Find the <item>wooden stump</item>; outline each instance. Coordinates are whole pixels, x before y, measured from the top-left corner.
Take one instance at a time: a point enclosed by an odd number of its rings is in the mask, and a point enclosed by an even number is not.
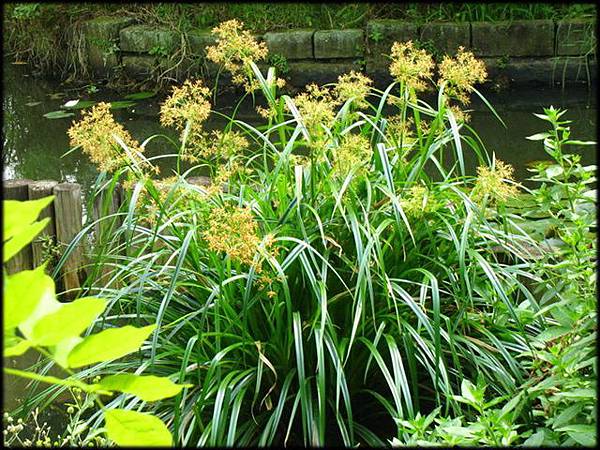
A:
[[[82,210],[81,187],[78,183],[61,183],[54,186],[53,191],[55,196],[54,205],[55,217],[57,217],[56,226],[56,233],[57,243],[61,248],[61,252],[65,252],[67,248],[73,239],[82,229]],[[62,284],[67,298],[72,299],[76,297],[81,287],[80,274],[81,269],[84,264],[84,255],[82,243],[80,243],[72,250],[70,255],[63,265],[61,271]]]
[[[31,245],[32,246],[33,266],[35,268],[42,264],[46,258],[43,241],[49,239],[52,246],[56,243],[56,219],[53,204],[49,204],[40,214],[39,219],[50,218],[50,221],[46,227],[34,240]],[[29,199],[32,200],[43,198],[53,194],[53,188],[59,183],[52,180],[42,180],[33,182],[28,186],[29,194]]]
[[[8,180],[3,182],[3,188],[4,200],[13,200],[24,201],[29,200],[28,187],[32,180],[28,179],[21,179],[19,180]],[[32,269],[33,254],[31,245],[27,245],[18,253],[9,260],[5,265],[6,270],[9,275],[23,270],[28,270]]]

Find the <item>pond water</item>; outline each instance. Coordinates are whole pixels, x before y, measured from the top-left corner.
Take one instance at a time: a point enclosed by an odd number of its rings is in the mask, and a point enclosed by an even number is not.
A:
[[[62,85],[56,81],[34,78],[29,72],[27,66],[17,66],[4,61],[3,179],[19,178],[48,179],[81,183],[85,193],[97,175],[96,168],[80,150],[69,153],[67,131],[73,120],[81,117],[78,109],[72,117],[56,119],[45,118],[43,114],[58,110],[66,101],[81,98],[97,101],[123,100],[122,96],[101,87],[95,92]],[[596,90],[577,86],[562,90],[546,88],[508,90],[501,93],[484,93],[508,127],[503,127],[479,99],[474,97],[470,124],[478,133],[490,152],[494,151],[497,157],[514,165],[516,177],[522,181],[529,176],[526,165],[530,161],[548,159],[540,143],[526,140],[526,136],[546,130],[546,123],[531,114],[551,105],[569,109],[565,117],[572,121],[572,137],[583,140],[596,140]],[[171,129],[164,129],[158,122],[159,105],[163,98],[155,97],[135,102],[134,106],[113,111],[116,118],[140,142],[154,133],[162,133],[176,138],[176,133]],[[146,152],[148,156],[173,152],[164,140],[155,140],[148,145]],[[256,119],[249,99],[240,110],[238,117],[251,123]],[[582,153],[584,164],[596,163],[595,147],[573,149]],[[236,99],[219,98],[219,109],[225,113],[231,112],[231,106]],[[217,128],[223,123],[212,119],[206,128]],[[170,167],[167,162],[162,168],[162,176],[169,176]],[[465,156],[467,166],[474,170],[474,161]]]

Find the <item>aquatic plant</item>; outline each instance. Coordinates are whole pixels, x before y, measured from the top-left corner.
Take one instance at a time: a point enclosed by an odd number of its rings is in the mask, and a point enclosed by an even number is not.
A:
[[[595,351],[589,338],[575,339],[577,332],[594,330],[595,314],[590,307],[590,231],[596,225],[590,207],[589,172],[561,150],[572,143],[556,109],[544,112],[553,130],[538,136],[558,163],[542,172],[558,186],[529,191],[513,182],[511,168],[487,153],[474,131],[449,109],[452,98],[479,93],[474,86],[479,77],[461,83],[453,70],[438,86],[430,54],[398,42],[391,66],[399,79],[382,92],[354,73],[331,86],[310,85],[296,97],[279,96],[272,67],[264,77],[250,56],[245,62],[270,108],[265,125],[257,127],[232,117],[217,141],[236,135],[227,151],[196,152],[197,164],[183,173],[178,166],[174,183],[168,191],[148,177],[138,176],[116,217],[124,218],[96,248],[96,257],[112,268],[111,277],[99,283],[99,263],[91,261],[85,294],[112,299],[103,317],[106,327],[124,318],[134,326],[156,326],[151,343],[141,349],[138,358],[92,367],[107,374],[130,368],[146,374],[170,377],[186,386],[174,397],[143,406],[167,422],[177,445],[374,445],[422,443],[508,445],[536,442],[569,444],[590,442],[591,438],[590,395],[582,402],[543,390],[554,383],[564,389],[587,389],[594,376]],[[566,232],[555,231],[571,250],[558,254],[545,240],[564,218],[570,221]],[[210,168],[214,180],[210,187],[189,183],[189,177],[202,167]],[[123,394],[110,400],[106,406],[136,410],[142,405]],[[433,106],[417,97],[426,86],[441,88]],[[55,387],[29,399],[32,408],[65,388]],[[465,164],[465,152],[472,152],[480,169],[473,175]],[[151,224],[138,212],[147,203],[157,208]],[[103,421],[95,412],[84,421],[92,429],[98,429]],[[572,289],[560,279],[563,275],[587,281]],[[543,229],[535,216],[549,207],[550,220]],[[185,134],[171,156],[179,159],[187,146]],[[575,315],[566,310],[567,302],[582,304]],[[112,174],[112,184],[131,171],[123,169]],[[359,83],[358,95],[349,94],[347,82]],[[98,179],[98,190],[108,184],[105,173]],[[569,351],[569,345],[577,345],[581,360]],[[559,260],[566,255],[574,263],[568,268]],[[387,118],[383,108],[390,103],[394,109]],[[195,127],[193,117],[186,120],[185,128]],[[563,406],[574,414],[566,420]],[[78,237],[89,234],[90,223]],[[578,375],[571,384],[568,374]]]

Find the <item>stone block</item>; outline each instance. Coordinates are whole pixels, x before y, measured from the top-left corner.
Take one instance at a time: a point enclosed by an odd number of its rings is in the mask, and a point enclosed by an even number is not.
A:
[[[471,32],[469,23],[439,23],[431,22],[423,25],[421,29],[420,40],[423,43],[431,42],[434,48],[440,53],[454,55],[460,45],[465,48],[470,48],[470,36]]]
[[[394,42],[416,41],[419,37],[417,24],[405,21],[389,19],[370,20],[366,27],[366,37],[367,47],[366,58],[367,72],[371,71],[371,74],[377,73],[383,73],[387,71],[390,62],[387,56],[391,53],[391,48]]]
[[[322,30],[314,32],[314,55],[315,59],[348,58],[362,57],[364,53],[364,33],[362,29],[349,29],[345,30]]]
[[[492,84],[497,80],[503,78],[510,83],[519,84],[557,85],[562,83],[581,82],[594,82],[597,78],[596,61],[585,57],[564,57],[544,57],[536,58],[532,57],[510,58],[506,61],[499,58],[482,58],[487,67],[489,78]],[[589,62],[590,78],[588,81],[586,66]]]
[[[205,31],[201,31],[191,32],[187,34],[188,41],[191,52],[196,56],[205,57],[206,53],[206,47],[211,46],[216,44],[216,37],[212,34],[210,30]]]
[[[287,76],[291,85],[299,87],[303,87],[308,84],[312,83],[316,83],[320,85],[337,81],[338,76],[350,72],[351,70],[360,71],[360,66],[356,61],[348,60],[349,61],[326,62],[290,62]]]
[[[595,49],[596,43],[596,21],[591,19],[573,19],[571,20],[565,20],[557,22],[556,37],[556,54],[561,56],[566,55],[583,55],[591,52]]]
[[[554,23],[550,20],[523,20],[519,21],[488,23],[490,22],[471,22],[472,44],[474,53],[479,56],[499,56],[530,57],[553,56],[554,52]]]
[[[119,63],[119,34],[120,30],[131,25],[135,20],[131,18],[125,18],[104,16],[93,19],[87,21],[82,24],[82,32],[85,38],[86,47],[88,62],[93,73],[100,76],[107,76]]]
[[[152,72],[159,64],[159,60],[157,57],[148,55],[123,55],[122,59],[123,71],[128,75],[136,79],[141,79],[145,78],[152,73]]]
[[[269,50],[269,55],[280,54],[289,60],[306,59],[310,59],[314,58],[313,43],[313,36],[316,30],[292,30],[283,32],[273,32],[265,33],[264,38]]]
[[[158,54],[163,53],[167,54],[172,52],[179,46],[180,40],[178,33],[170,30],[158,28],[146,25],[135,25],[120,30],[120,47],[122,51],[141,53],[154,53]]]

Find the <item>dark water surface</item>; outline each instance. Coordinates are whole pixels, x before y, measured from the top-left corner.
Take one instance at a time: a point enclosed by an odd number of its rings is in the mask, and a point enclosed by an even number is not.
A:
[[[48,179],[81,183],[85,193],[97,175],[96,167],[78,150],[65,155],[69,149],[67,131],[73,120],[81,118],[79,110],[75,110],[75,116],[61,119],[46,119],[43,114],[57,110],[67,101],[80,98],[102,101],[123,100],[117,94],[101,87],[96,94],[63,86],[58,82],[35,78],[28,74],[28,66],[15,66],[6,61],[4,65],[3,179],[19,178]],[[509,90],[499,93],[485,93],[508,127],[503,127],[478,98],[474,97],[470,125],[476,130],[489,151],[494,151],[497,157],[514,165],[516,177],[522,181],[529,176],[526,165],[530,161],[548,159],[540,142],[527,141],[525,137],[547,129],[547,123],[533,116],[533,112],[542,113],[542,107],[555,106],[569,109],[564,118],[574,121],[571,125],[572,135],[575,139],[596,140],[596,100],[595,89],[590,90],[583,86],[565,88],[565,90],[545,88]],[[153,134],[163,133],[175,138],[177,134],[171,129],[164,129],[158,122],[159,105],[163,98],[156,97],[138,101],[132,108],[113,110],[115,117],[140,142]],[[165,140],[155,140],[148,145],[145,155],[150,156],[174,152]],[[595,147],[571,148],[582,153],[584,164],[596,163]],[[257,118],[252,116],[251,101],[247,100],[238,118],[252,122]],[[223,110],[230,113],[234,98],[219,98],[219,106],[230,105]],[[169,176],[173,161],[163,164],[162,175]],[[475,162],[467,153],[465,157],[468,168],[474,170]],[[207,124],[207,128],[218,128],[223,122],[216,119]]]

